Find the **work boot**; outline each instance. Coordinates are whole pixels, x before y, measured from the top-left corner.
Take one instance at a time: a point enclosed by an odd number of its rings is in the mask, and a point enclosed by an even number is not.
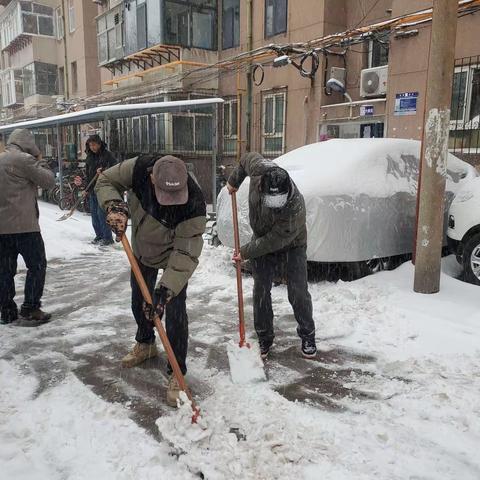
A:
[[[16,309],[2,309],[1,313],[0,322],[2,324],[8,324],[13,322],[17,320],[18,318],[18,310]]]
[[[148,344],[146,343],[139,343],[137,342],[133,348],[122,360],[122,366],[125,368],[130,368],[138,365],[142,363],[148,359],[153,358],[158,356],[158,351],[155,343]]]
[[[167,405],[171,407],[177,407],[177,400],[179,400],[180,396],[180,387],[176,378],[175,375],[172,374],[169,379],[166,398]]]
[[[38,326],[48,322],[52,315],[43,311],[39,308],[33,308],[22,306],[20,312],[22,318],[27,321],[22,323],[23,326]]]
[[[314,338],[313,340],[309,339],[302,339],[302,345],[301,349],[302,351],[302,355],[304,358],[311,359],[316,357],[317,349],[316,344]]]
[[[273,342],[274,341],[268,340],[264,340],[260,339],[259,341],[259,345],[261,357],[262,359],[266,359],[272,346]]]

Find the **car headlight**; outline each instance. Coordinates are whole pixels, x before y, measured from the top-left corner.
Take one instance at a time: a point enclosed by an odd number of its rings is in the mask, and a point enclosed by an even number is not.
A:
[[[450,229],[454,229],[455,227],[455,217],[453,215],[449,215],[448,224],[448,225]]]

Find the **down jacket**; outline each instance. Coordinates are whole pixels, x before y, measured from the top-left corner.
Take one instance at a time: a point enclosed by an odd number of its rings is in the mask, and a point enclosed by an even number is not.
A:
[[[148,157],[138,157],[120,163],[100,174],[95,187],[95,191],[101,207],[106,210],[111,201],[123,201],[123,192],[128,191],[128,200],[132,224],[132,248],[137,259],[146,266],[164,270],[159,284],[169,289],[175,296],[180,293],[196,269],[203,246],[203,235],[206,224],[206,206],[203,194],[199,186],[190,175],[188,181],[189,199],[186,205],[162,206],[158,204],[150,178],[155,160]]]

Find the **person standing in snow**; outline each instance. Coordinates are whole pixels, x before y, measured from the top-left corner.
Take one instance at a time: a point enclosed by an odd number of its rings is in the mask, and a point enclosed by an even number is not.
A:
[[[96,175],[118,163],[112,153],[107,149],[106,145],[102,140],[99,135],[91,135],[86,142],[86,151],[87,155],[86,162],[86,184],[89,185]],[[95,237],[92,243],[104,246],[113,244],[113,240],[111,230],[106,222],[105,213],[99,205],[93,186],[89,192],[84,191],[84,195],[89,194],[89,203],[91,214],[92,225],[95,233]]]
[[[37,202],[38,187],[49,189],[55,187],[55,176],[43,159],[32,134],[28,130],[16,129],[11,133],[4,153],[0,154],[0,295],[1,323],[6,324],[18,320],[18,309],[14,299],[16,293],[14,279],[17,269],[17,260],[19,255],[23,256],[27,269],[24,293],[24,302],[19,313],[26,320],[28,326],[36,326],[48,321],[52,316],[41,310],[41,299],[44,288],[47,264],[44,245],[39,225],[39,210]]]
[[[124,162],[101,173],[95,188],[100,204],[107,214],[106,220],[118,238],[125,234],[129,212],[132,220],[132,248],[149,289],[153,294],[154,306],[145,304],[139,287],[132,272],[131,278],[132,298],[132,311],[137,324],[136,343],[132,351],[122,359],[123,367],[133,367],[158,354],[155,342],[154,326],[150,318],[153,309],[159,313],[166,312],[166,332],[184,376],[187,371],[186,362],[188,342],[188,322],[186,303],[188,281],[195,270],[203,247],[203,235],[206,224],[206,206],[204,196],[198,184],[188,172],[184,162],[174,156],[166,156],[159,159],[142,156]],[[167,404],[176,407],[179,396],[179,385],[168,364],[169,382],[167,392]],[[129,191],[128,205],[123,202],[122,194]],[[164,271],[155,288],[159,269]]]
[[[249,153],[242,156],[240,163],[230,176],[227,185],[229,193],[236,192],[246,177],[250,176],[249,207],[250,224],[253,231],[253,236],[250,242],[242,247],[233,260],[251,260],[254,283],[253,299],[254,307],[254,322],[262,357],[267,357],[274,340],[273,317],[271,290],[274,276],[280,271],[286,271],[287,279],[288,299],[292,306],[297,323],[297,332],[301,339],[301,350],[304,357],[311,358],[316,356],[315,328],[311,296],[308,291],[306,249],[307,244],[306,213],[304,198],[286,171],[257,153]]]

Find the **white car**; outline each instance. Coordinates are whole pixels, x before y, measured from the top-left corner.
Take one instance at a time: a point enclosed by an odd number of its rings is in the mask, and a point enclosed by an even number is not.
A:
[[[303,195],[306,203],[308,236],[307,259],[311,262],[338,266],[349,271],[356,270],[361,276],[384,268],[390,268],[411,254],[414,240],[417,186],[420,151],[420,141],[399,139],[333,139],[298,148],[276,159],[276,163],[287,170]],[[455,194],[462,185],[477,175],[476,170],[470,165],[449,153],[447,171],[447,183],[445,199],[445,216]],[[233,234],[230,197],[224,188],[218,196],[217,226],[219,241],[228,246],[233,246]],[[252,235],[248,219],[248,201],[249,179],[247,178],[238,192],[240,235],[242,244],[247,243]]]
[[[469,282],[480,286],[480,177],[477,177],[464,185],[457,193],[450,207],[448,219],[448,241],[450,250],[457,256],[457,260],[463,265],[465,278]]]

